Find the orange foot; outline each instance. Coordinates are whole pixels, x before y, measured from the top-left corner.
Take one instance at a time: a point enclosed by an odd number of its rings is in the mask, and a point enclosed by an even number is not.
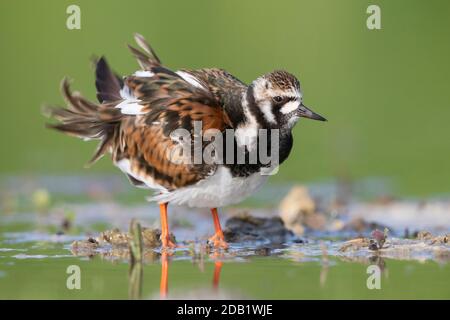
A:
[[[173,242],[171,241],[169,236],[165,236],[161,235],[162,247],[162,249],[166,249],[175,248],[178,246]]]
[[[162,249],[166,249],[173,248],[177,247],[175,243],[173,243],[170,239],[170,235],[167,216],[167,203],[161,203],[160,205],[161,225],[161,233]]]
[[[208,239],[208,243],[212,243],[215,248],[228,249],[229,246],[227,242],[225,241],[223,233],[219,232],[220,233],[217,233],[213,236]]]

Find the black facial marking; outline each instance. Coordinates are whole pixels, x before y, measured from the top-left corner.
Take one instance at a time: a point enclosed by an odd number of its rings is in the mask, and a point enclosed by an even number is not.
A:
[[[255,117],[258,123],[264,128],[269,128],[271,127],[269,123],[267,121],[264,115],[257,104],[255,100],[254,93],[254,88],[252,84],[247,91],[247,95],[246,97],[248,105],[250,111]]]
[[[272,112],[278,125],[278,126],[282,127],[288,123],[292,115],[295,111],[293,111],[287,114],[283,114],[280,109],[287,103],[294,101],[299,101],[298,97],[294,96],[282,96],[282,101],[280,102],[272,101]]]

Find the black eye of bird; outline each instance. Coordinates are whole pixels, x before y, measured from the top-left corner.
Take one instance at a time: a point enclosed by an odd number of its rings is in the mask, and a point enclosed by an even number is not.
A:
[[[283,100],[284,99],[280,96],[277,96],[273,97],[273,100],[278,103],[282,102]]]

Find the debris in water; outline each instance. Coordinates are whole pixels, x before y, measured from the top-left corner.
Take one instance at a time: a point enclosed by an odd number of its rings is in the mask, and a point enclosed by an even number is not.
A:
[[[449,242],[450,235],[448,233],[447,235],[439,236],[432,238],[430,243],[431,245],[440,244],[448,244]]]
[[[433,236],[431,232],[427,231],[421,231],[417,233],[417,237],[416,237],[418,240],[427,241],[432,245],[439,244],[448,244],[449,242],[450,235],[448,234],[440,236]]]
[[[428,232],[423,232],[419,233],[420,236],[415,239],[407,239],[391,238],[387,242],[388,229],[383,232],[376,230],[372,233],[372,238],[359,238],[350,240],[342,244],[338,251],[341,253],[345,253],[345,257],[352,259],[363,259],[372,258],[376,256],[387,258],[402,260],[416,260],[423,261],[429,259],[434,259],[445,262],[449,260],[450,256],[450,248],[448,245],[449,235],[433,236]],[[374,250],[377,253],[374,255]],[[349,251],[350,248],[354,250]]]
[[[87,240],[75,241],[73,242],[71,246],[72,252],[76,255],[90,255],[92,254],[88,254],[92,252],[99,248],[99,242],[95,239],[91,237],[90,236]]]
[[[370,243],[370,240],[367,238],[360,237],[362,238],[358,238],[347,241],[339,248],[339,252],[345,252],[350,249],[358,250],[364,247],[369,247]]]
[[[99,242],[103,243],[105,242],[110,244],[114,246],[128,246],[128,245],[130,238],[129,234],[121,232],[119,229],[116,228],[111,230],[107,230],[101,233],[99,237]]]
[[[153,229],[143,228],[142,231],[142,235],[143,243],[145,247],[151,247],[153,248],[158,247],[162,244],[160,239],[161,235],[161,231],[158,229]],[[175,243],[176,241],[174,236],[171,232],[170,236],[170,240]]]
[[[390,229],[385,228],[383,233],[377,229],[372,232],[371,235],[372,238],[358,237],[360,238],[353,239],[346,242],[340,247],[339,252],[344,252],[351,248],[352,249],[357,250],[366,247],[370,250],[374,251],[382,249],[387,239],[388,234]]]
[[[252,216],[246,212],[230,218],[226,222],[226,227],[224,231],[225,239],[228,242],[263,241],[273,243],[283,243],[289,240],[293,235],[284,225],[282,220],[278,217],[263,218]]]
[[[433,234],[432,236],[431,232],[427,231],[419,231],[416,238],[419,240],[429,240],[433,238]]]
[[[130,247],[133,247],[132,250],[139,250],[139,248],[134,248],[137,244],[133,242],[136,238],[135,230],[130,226],[130,233],[122,232],[117,228],[103,232],[96,238],[91,237],[86,240],[76,241],[72,243],[72,252],[76,255],[89,256],[97,254],[100,250],[104,255],[119,258],[128,259],[130,254]],[[161,246],[161,242],[160,238],[161,232],[159,229],[140,228],[140,224],[139,227],[143,246],[141,250],[146,251],[140,254],[151,260],[155,257],[150,249]],[[171,241],[176,242],[174,235],[170,233]],[[135,255],[138,255],[138,251],[135,251]],[[132,226],[136,227],[132,221]]]
[[[388,228],[384,228],[384,233],[377,229],[374,230],[371,235],[374,240],[375,240],[377,245],[377,249],[382,249],[383,246],[388,236],[389,230]]]
[[[108,243],[114,246],[128,246],[131,238],[130,234],[126,232],[122,232],[116,228],[114,229],[105,231],[100,234],[99,241],[101,243]],[[144,246],[153,248],[161,246],[161,239],[160,241],[161,231],[158,229],[150,229],[145,227],[141,229],[143,242]],[[171,241],[176,242],[174,235],[171,232],[170,237]]]
[[[369,250],[375,251],[379,249],[378,245],[376,241],[377,240],[371,239],[369,239],[369,247],[368,245]]]
[[[280,216],[286,227],[297,235],[303,235],[305,226],[315,230],[323,229],[326,223],[326,217],[322,214],[317,212],[316,204],[313,198],[311,197],[307,188],[303,186],[294,186],[281,202],[279,208]]]

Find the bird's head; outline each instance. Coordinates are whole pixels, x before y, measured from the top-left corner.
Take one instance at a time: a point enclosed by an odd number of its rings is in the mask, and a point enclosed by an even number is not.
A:
[[[269,128],[286,128],[291,129],[301,117],[307,118],[315,120],[326,121],[326,119],[311,110],[303,104],[303,99],[299,81],[296,77],[289,73],[284,71],[275,71],[257,78],[249,87],[247,91],[247,100],[250,110],[256,118],[258,122]]]

